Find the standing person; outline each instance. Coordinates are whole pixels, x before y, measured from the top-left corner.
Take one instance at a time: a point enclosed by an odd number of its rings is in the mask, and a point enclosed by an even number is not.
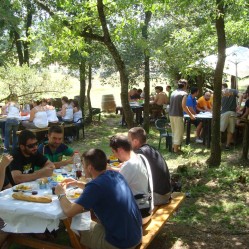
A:
[[[187,80],[181,78],[178,82],[178,89],[172,92],[170,102],[169,114],[172,131],[173,143],[173,152],[178,153],[183,153],[180,149],[181,144],[183,139],[184,130],[183,111],[184,111],[189,115],[191,119],[195,119],[194,114],[191,113],[186,105],[187,93],[186,91],[187,87]]]
[[[73,163],[73,157],[72,157],[74,153],[73,149],[68,147],[66,144],[62,143],[63,139],[63,131],[61,127],[59,126],[51,126],[48,131],[48,142],[46,143],[40,144],[38,148],[38,152],[45,156],[47,158],[52,162],[53,162],[56,168],[59,168],[68,164]],[[62,161],[63,155],[68,156],[70,156],[70,158]]]
[[[186,105],[189,109],[192,114],[196,115],[197,113],[197,104],[196,97],[198,96],[199,92],[198,87],[191,87],[190,92],[191,93],[187,96]],[[196,143],[203,143],[203,139],[201,137],[202,126],[202,122],[199,120],[191,120],[193,121],[189,121],[194,124],[196,128]]]
[[[13,155],[13,160],[10,165],[11,173],[15,184],[31,181],[44,177],[48,177],[52,175],[55,167],[53,163],[51,162],[44,156],[37,151],[38,145],[37,140],[35,134],[28,130],[23,130],[19,136],[19,147]]]
[[[145,224],[150,220],[152,211],[154,207],[153,194],[152,196],[153,191],[153,187],[151,171],[148,161],[143,155],[134,153],[128,140],[128,137],[123,135],[114,135],[110,140],[110,146],[114,154],[122,163],[122,165],[119,172],[123,175],[127,182],[134,196],[137,201],[143,220],[143,224]],[[142,198],[147,200],[146,201],[143,206],[142,201],[138,201]],[[139,203],[142,203],[141,207]]]
[[[165,204],[169,202],[171,197],[171,182],[169,170],[166,162],[158,150],[146,143],[147,137],[145,130],[141,127],[133,127],[128,132],[128,139],[135,153],[144,155],[149,163],[152,175],[153,189],[154,205],[158,205]]]
[[[200,97],[197,101],[197,108],[198,112],[210,112],[212,111],[211,94],[209,91],[205,91],[204,95]]]
[[[64,213],[67,217],[72,217],[77,214],[82,213],[84,209],[88,210],[93,209],[100,222],[98,223],[92,221],[91,223],[90,230],[80,231],[80,243],[88,248],[97,249],[115,249],[122,248],[133,249],[140,243],[142,236],[142,226],[140,213],[133,197],[132,193],[123,176],[115,171],[106,170],[107,162],[107,158],[104,152],[98,149],[91,149],[82,155],[83,161],[83,167],[87,177],[91,177],[93,180],[86,184],[83,192],[77,200],[73,203],[68,200],[65,193],[65,189],[60,184],[55,187],[55,192],[58,196],[59,201]],[[74,180],[71,182],[66,179],[67,184],[83,188],[84,187],[83,183]]]
[[[230,146],[233,142],[233,136],[235,129],[235,125],[236,121],[235,121],[237,105],[237,98],[239,98],[238,91],[235,89],[228,89],[228,85],[225,83],[222,84],[223,89],[222,89],[221,110],[221,118],[220,131],[224,133],[226,129],[227,131],[227,137],[226,141],[225,150],[230,150]]]
[[[8,109],[6,122],[5,123],[5,130],[4,149],[4,153],[9,153],[10,147],[9,149],[10,141],[10,135],[12,135],[12,152],[17,146],[17,135],[16,133],[18,130],[19,125],[20,121],[20,106],[18,103],[18,98],[16,94],[12,94],[9,98],[9,102],[7,104],[7,109]]]
[[[168,93],[167,92],[168,98],[168,105],[170,102],[170,98],[173,91],[172,92],[171,87],[172,86],[168,85],[166,86],[166,90]]]

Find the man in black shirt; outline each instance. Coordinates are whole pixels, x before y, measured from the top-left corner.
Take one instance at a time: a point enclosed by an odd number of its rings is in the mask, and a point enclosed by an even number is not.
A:
[[[170,174],[166,163],[160,152],[150,145],[146,144],[146,133],[144,129],[140,127],[135,127],[130,129],[128,133],[128,138],[132,146],[132,149],[138,154],[143,154],[147,159],[150,165],[151,169],[152,176],[153,186],[154,205],[159,205],[168,203],[171,197],[171,187]]]
[[[13,160],[10,165],[11,173],[15,184],[32,181],[44,177],[48,177],[52,175],[55,165],[44,156],[37,151],[38,145],[37,140],[35,134],[28,130],[23,130],[19,136],[19,147],[13,155]]]

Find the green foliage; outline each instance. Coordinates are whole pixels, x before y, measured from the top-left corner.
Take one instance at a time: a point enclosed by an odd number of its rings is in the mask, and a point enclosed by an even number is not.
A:
[[[60,76],[55,73],[48,70],[43,70],[41,73],[39,70],[25,66],[21,67],[17,66],[9,66],[6,68],[0,66],[0,82],[2,89],[0,99],[5,99],[9,94],[14,93],[21,97],[19,102],[26,102],[35,99],[45,97],[61,97],[63,93],[66,93],[69,88],[71,84],[70,80],[68,76],[64,76],[60,74]]]

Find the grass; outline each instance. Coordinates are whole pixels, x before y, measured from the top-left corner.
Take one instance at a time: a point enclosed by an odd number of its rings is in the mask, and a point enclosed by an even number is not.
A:
[[[243,146],[239,145],[229,152],[222,152],[222,161],[220,167],[216,168],[208,168],[205,162],[209,156],[210,150],[203,146],[193,143],[194,137],[194,133],[192,131],[192,142],[189,146],[183,145],[184,155],[177,156],[165,150],[165,146],[163,141],[160,150],[166,161],[172,175],[176,174],[180,177],[182,184],[182,191],[190,194],[190,198],[186,198],[179,210],[166,225],[165,229],[167,229],[170,223],[176,224],[179,226],[185,226],[190,230],[192,235],[197,231],[217,235],[228,235],[245,234],[249,233],[249,211],[248,207],[249,201],[249,188],[248,184],[249,180],[249,162],[239,160]],[[83,152],[91,148],[99,148],[106,152],[109,156],[111,153],[109,146],[109,138],[116,133],[127,133],[127,128],[119,125],[122,116],[111,114],[102,114],[100,122],[95,121],[90,125],[86,127],[86,139],[82,140],[76,141],[70,145],[73,149]],[[180,247],[173,247],[179,237],[183,237],[183,234],[177,235],[168,231],[166,240],[170,241],[170,245],[164,246],[165,230],[155,238],[150,248],[191,248],[191,243],[185,240]],[[152,126],[148,142],[152,145],[157,148],[159,137],[159,133]],[[205,235],[205,243],[208,244],[210,239]],[[12,246],[11,249],[20,249],[21,247]],[[245,178],[245,182],[240,180]]]

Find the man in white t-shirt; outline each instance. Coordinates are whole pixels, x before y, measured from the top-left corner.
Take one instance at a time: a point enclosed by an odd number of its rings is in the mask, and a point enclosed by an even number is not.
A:
[[[123,175],[127,182],[136,200],[139,207],[143,220],[143,224],[147,223],[150,219],[151,213],[154,207],[153,194],[152,196],[153,190],[152,177],[150,168],[149,164],[147,160],[143,155],[139,155],[133,152],[127,136],[121,135],[114,135],[110,140],[110,146],[114,154],[122,163],[119,172]]]

